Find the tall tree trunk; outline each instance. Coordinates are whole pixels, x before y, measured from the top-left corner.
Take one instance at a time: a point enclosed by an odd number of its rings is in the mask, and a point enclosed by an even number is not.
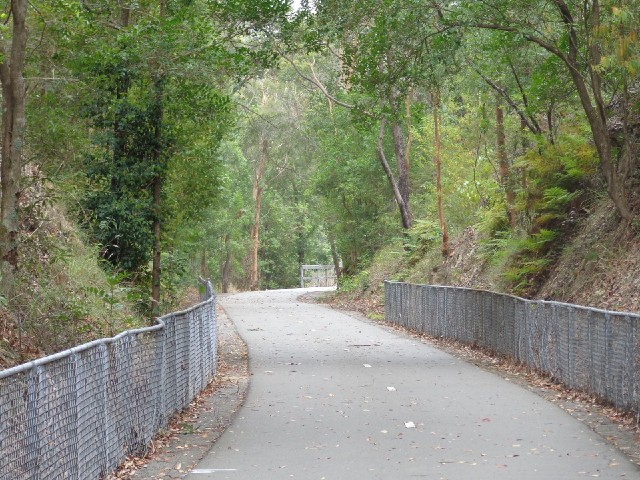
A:
[[[26,89],[23,75],[27,40],[26,17],[28,4],[27,0],[11,0],[12,39],[10,47],[3,40],[0,44],[2,59],[0,66],[0,81],[2,85],[2,139],[0,173],[0,187],[1,191],[0,208],[0,272],[2,276],[0,286],[3,296],[10,298],[13,293],[15,271],[18,265],[18,248],[19,218],[18,213],[23,152],[26,123],[25,106]]]
[[[206,248],[203,248],[201,252],[200,261],[200,274],[202,278],[207,279],[209,278],[209,272],[208,265],[207,252]]]
[[[332,232],[328,232],[328,239],[330,247],[332,258],[333,263],[336,275],[336,282],[338,282],[341,276],[341,272],[339,256],[337,250],[335,243],[335,238]]]
[[[508,219],[511,227],[515,227],[515,214],[514,207],[515,195],[510,180],[510,170],[507,153],[504,120],[504,112],[500,104],[500,100],[496,98],[496,147],[499,164],[499,168],[498,172],[500,185],[504,188]]]
[[[590,76],[589,83],[581,73],[579,55],[578,36],[575,28],[576,24],[569,8],[564,0],[553,0],[567,30],[568,38],[568,53],[564,55],[554,51],[566,64],[588,120],[600,161],[602,170],[607,184],[607,191],[622,218],[628,221],[633,220],[634,216],[629,203],[630,192],[628,191],[627,182],[633,173],[627,164],[618,164],[614,158],[612,141],[608,131],[607,122],[607,108],[602,93],[602,81],[598,66],[601,60],[600,48],[596,42],[592,42],[588,50],[589,57],[588,68]],[[590,7],[588,27],[594,31],[600,26],[600,6],[598,0],[594,0]]]
[[[438,215],[441,229],[442,240],[441,251],[443,256],[448,256],[449,252],[449,243],[448,230],[443,207],[443,196],[441,176],[441,157],[442,147],[440,125],[439,103],[440,99],[439,90],[436,86],[433,93],[433,107],[434,129],[434,134],[435,150],[434,161],[436,178],[437,204]]]
[[[251,258],[250,281],[250,290],[258,290],[259,286],[259,273],[258,262],[259,240],[262,196],[263,190],[262,182],[266,169],[268,153],[268,140],[266,134],[262,133],[260,136],[260,152],[254,176],[253,189],[252,193],[254,202],[254,221],[251,229],[252,251]]]
[[[153,153],[154,163],[156,170],[152,183],[153,193],[153,226],[152,224],[153,238],[152,277],[151,316],[156,318],[159,314],[159,310],[161,291],[161,209],[163,157],[164,155],[162,144],[163,102],[163,96],[162,79],[157,79],[155,87],[155,104],[153,108],[155,136],[155,149]]]
[[[164,112],[164,104],[163,75],[162,68],[157,64],[155,68],[156,76],[154,83],[154,104],[152,108],[153,112],[155,143],[153,155],[154,164],[156,171],[152,182],[153,194],[153,242],[152,277],[151,314],[152,318],[157,317],[160,313],[159,309],[161,292],[161,209],[162,177],[164,158],[164,153],[162,132]],[[163,20],[165,15],[165,0],[160,0],[160,19]],[[159,56],[162,53],[156,52]]]
[[[391,127],[394,144],[394,148],[396,160],[398,176],[398,188],[408,212],[410,212],[410,194],[409,171],[409,160],[405,151],[406,143],[404,133],[402,127],[399,123],[395,122]]]
[[[161,206],[162,178],[159,172],[154,177],[152,182],[153,194],[153,222],[152,226],[153,236],[152,279],[151,312],[151,317],[154,318],[160,314],[159,310],[161,290]],[[161,127],[162,129],[162,94],[161,87],[157,86],[157,92],[158,98],[155,100],[158,102],[155,121],[155,137],[156,145],[154,153],[154,164],[158,170],[162,159],[161,143],[162,139]]]
[[[154,213],[153,226],[153,247],[152,270],[152,289],[151,312],[153,318],[159,316],[159,309],[161,290],[161,210],[161,199],[162,183],[160,175],[156,175],[153,180],[153,209]]]
[[[231,243],[231,237],[228,233],[224,235],[225,255],[225,259],[222,266],[221,277],[222,289],[222,293],[228,293],[229,291],[230,280],[231,264],[232,260]]]
[[[395,178],[385,155],[383,145],[384,135],[386,124],[386,119],[381,119],[377,145],[377,153],[393,192],[401,217],[402,225],[405,230],[411,229],[412,223],[412,218],[410,208],[408,201],[408,176],[405,178],[406,182],[405,188],[406,202],[399,183]],[[402,157],[404,157],[404,142],[402,144]],[[394,136],[394,145],[397,145]],[[396,156],[399,150],[396,147]],[[403,159],[401,163],[404,163],[404,158]]]

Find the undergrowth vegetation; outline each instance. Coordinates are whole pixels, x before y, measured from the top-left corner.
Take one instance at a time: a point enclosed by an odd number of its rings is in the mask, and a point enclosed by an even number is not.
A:
[[[492,289],[527,297],[535,297],[555,265],[565,246],[570,245],[579,225],[592,211],[602,187],[598,180],[596,151],[583,133],[561,135],[553,144],[540,139],[513,161],[507,181],[514,193],[511,206],[505,199],[505,185],[500,185],[496,177],[496,190],[486,190],[487,198],[474,213],[475,223],[463,229],[454,224],[457,235],[454,239],[452,253],[444,259],[440,253],[441,229],[436,221],[428,219],[419,219],[404,238],[379,251],[367,265],[355,275],[341,278],[340,289],[352,296],[380,295],[383,279],[389,279],[421,283],[452,284]]]
[[[45,218],[30,231],[25,232],[22,239],[20,270],[16,280],[15,295],[10,304],[3,307],[1,325],[0,361],[4,365],[55,352],[93,339],[114,335],[128,328],[144,325],[145,321],[141,316],[137,307],[143,298],[139,289],[128,283],[123,275],[111,270],[108,266],[100,264],[97,247],[92,247],[83,238],[83,234],[70,224],[59,207],[48,205],[45,212],[40,212],[39,218]]]

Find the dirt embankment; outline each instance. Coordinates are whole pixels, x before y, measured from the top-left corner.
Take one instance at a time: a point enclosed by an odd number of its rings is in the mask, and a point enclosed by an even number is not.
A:
[[[546,281],[537,294],[537,298],[562,301],[593,307],[621,311],[640,312],[640,235],[636,227],[622,224],[617,220],[612,209],[605,204],[599,206],[594,213],[584,220],[572,242],[564,248]]]

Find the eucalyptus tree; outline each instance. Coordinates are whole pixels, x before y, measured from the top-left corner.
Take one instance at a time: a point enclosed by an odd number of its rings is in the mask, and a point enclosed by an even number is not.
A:
[[[2,86],[2,139],[0,171],[0,267],[2,294],[7,296],[12,293],[14,274],[18,264],[18,237],[20,225],[18,213],[26,123],[25,105],[26,101],[26,91],[24,75],[27,40],[27,22],[28,0],[11,0],[8,4],[8,10],[2,13],[9,24],[9,28],[3,29],[0,44],[0,82]]]
[[[377,136],[374,144],[377,157],[387,178],[400,215],[403,229],[408,230],[412,227],[414,219],[411,203],[411,105],[415,98],[427,98],[437,116],[440,91],[448,74],[448,68],[460,41],[454,29],[442,24],[442,13],[437,5],[411,0],[392,0],[345,3],[332,0],[319,0],[314,3],[311,21],[328,50],[338,56],[342,69],[342,86],[348,96],[340,105],[350,106],[360,122],[377,123]],[[443,253],[448,253],[446,220],[441,207],[439,213],[442,235]],[[393,154],[393,162],[387,156],[386,139],[389,131]],[[437,167],[435,182],[439,181],[441,168]],[[435,154],[433,160],[438,167],[440,156]]]
[[[244,113],[240,127],[243,131],[241,145],[244,156],[251,166],[251,193],[253,217],[249,234],[250,240],[248,268],[250,289],[261,288],[263,278],[273,286],[297,281],[297,272],[305,257],[311,228],[307,221],[309,217],[305,196],[308,172],[311,168],[306,155],[309,141],[303,134],[304,128],[305,95],[295,83],[277,71],[269,71],[263,77],[250,82],[237,94],[236,99]],[[290,231],[285,234],[282,229]],[[271,267],[265,270],[268,263]]]
[[[316,133],[316,148],[312,158],[317,165],[312,178],[314,191],[319,199],[315,207],[321,214],[329,242],[336,254],[335,264],[342,264],[344,273],[353,274],[365,267],[378,249],[397,238],[402,237],[402,225],[396,220],[397,210],[390,187],[384,172],[376,161],[374,148],[377,132],[362,125],[354,125],[349,111],[336,108],[328,115],[326,104],[316,101],[311,107],[309,128]]]
[[[452,2],[448,7],[448,18],[451,24],[503,32],[524,40],[540,48],[562,64],[578,98],[590,127],[609,195],[622,218],[630,222],[637,216],[634,179],[640,166],[637,153],[638,149],[637,117],[632,110],[637,100],[637,86],[640,63],[638,59],[638,20],[640,12],[637,2],[598,0],[587,2],[567,0],[539,0],[534,2],[502,1],[491,0],[484,2]]]
[[[516,198],[519,185],[527,182],[527,168],[514,168],[514,160],[523,155],[532,147],[544,148],[555,144],[567,129],[563,130],[563,119],[574,119],[572,113],[577,106],[574,91],[571,87],[571,79],[556,57],[550,55],[524,39],[503,31],[475,29],[467,32],[460,55],[466,67],[476,73],[467,80],[467,88],[479,88],[493,94],[493,100],[488,100],[492,105],[495,129],[495,146],[493,150],[497,165],[495,177],[502,190],[506,213],[510,226],[515,229],[518,217]],[[520,126],[509,131],[508,124]],[[513,119],[506,118],[510,113]]]

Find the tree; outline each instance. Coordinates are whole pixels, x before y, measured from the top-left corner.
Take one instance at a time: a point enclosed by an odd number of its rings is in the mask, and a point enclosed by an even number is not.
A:
[[[441,249],[442,255],[446,257],[449,253],[449,245],[448,230],[443,207],[442,174],[442,163],[441,159],[442,153],[442,144],[440,128],[440,113],[439,109],[440,99],[440,90],[436,85],[432,95],[432,102],[434,130],[434,159],[436,182],[437,205],[438,215],[442,237]]]
[[[621,3],[596,1],[578,4],[559,0],[545,0],[524,5],[519,2],[483,2],[482,6],[465,1],[455,8],[451,23],[477,28],[506,32],[520,36],[529,42],[538,46],[561,61],[570,77],[590,127],[609,195],[623,219],[630,221],[635,218],[632,183],[639,166],[636,157],[629,152],[630,146],[636,143],[631,129],[624,128],[617,132],[618,142],[610,129],[613,114],[606,99],[606,95],[614,95],[624,112],[631,112],[631,96],[616,95],[616,85],[633,85],[637,79],[637,69],[616,63],[616,50],[623,52],[621,56],[633,55],[626,39],[637,29],[637,23],[620,22],[621,11],[630,19],[638,14],[637,7]],[[622,42],[605,42],[612,32]]]
[[[215,180],[205,167],[215,171],[215,150],[223,132],[230,124],[227,92],[222,92],[234,69],[247,61],[246,56],[231,52],[202,2],[181,2],[137,3],[129,9],[114,4],[93,15],[102,21],[93,21],[93,36],[83,38],[86,48],[76,61],[77,71],[93,90],[93,95],[84,97],[84,114],[91,120],[96,147],[86,155],[85,168],[91,185],[84,202],[91,215],[87,223],[95,240],[102,245],[102,255],[117,268],[130,272],[141,281],[150,281],[151,311],[157,314],[160,301],[162,251],[181,247],[174,241],[178,220],[194,221],[195,210],[207,208],[212,202],[203,192],[215,197],[217,193]],[[202,166],[200,179],[184,171],[187,167],[183,158],[192,156],[197,149],[199,157],[190,166]],[[180,206],[170,196],[181,195],[171,183],[190,184],[189,197]],[[188,181],[175,175],[181,167]],[[116,37],[110,42],[102,41],[107,36]],[[165,230],[174,236],[161,234]]]
[[[4,14],[11,23],[11,32],[8,39],[4,34],[0,46],[1,61],[0,66],[0,81],[2,85],[2,142],[0,176],[1,197],[0,202],[0,266],[2,295],[8,296],[12,293],[14,273],[18,265],[19,204],[26,121],[25,105],[26,99],[26,91],[24,78],[25,58],[27,42],[27,34],[26,19],[28,3],[26,0],[10,0],[10,11]]]

